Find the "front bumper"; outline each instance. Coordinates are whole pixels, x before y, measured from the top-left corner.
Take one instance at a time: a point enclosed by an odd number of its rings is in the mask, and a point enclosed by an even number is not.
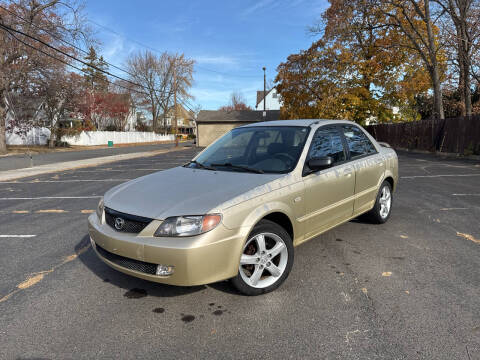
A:
[[[168,238],[149,236],[141,236],[143,232],[136,235],[116,231],[99,219],[95,213],[90,215],[88,219],[90,240],[97,254],[107,265],[129,275],[156,282],[175,285],[188,286],[207,284],[234,277],[238,272],[241,251],[248,233],[248,229],[242,228],[231,230],[226,228],[221,224],[212,231],[197,236]],[[137,263],[160,264],[174,267],[174,274],[167,276],[159,276],[141,271],[142,267],[127,267],[128,259],[132,259]],[[126,258],[124,262],[115,260],[121,257]],[[106,256],[105,250],[114,256]],[[97,249],[98,245],[102,249]]]

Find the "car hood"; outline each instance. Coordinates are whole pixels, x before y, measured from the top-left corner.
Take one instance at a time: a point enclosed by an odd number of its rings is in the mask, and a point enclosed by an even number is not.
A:
[[[219,208],[220,205],[244,193],[282,177],[284,174],[259,174],[239,172],[203,170],[181,167],[177,167],[167,170],[158,172],[132,180],[114,187],[105,194],[104,201],[106,207],[129,214],[162,220],[170,216],[189,215],[200,215]]]

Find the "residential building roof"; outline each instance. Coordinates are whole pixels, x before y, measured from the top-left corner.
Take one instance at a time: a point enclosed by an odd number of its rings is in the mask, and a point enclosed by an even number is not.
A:
[[[266,91],[266,94],[264,91],[257,91],[256,102],[256,106],[263,100],[264,96],[266,97],[273,89],[273,88],[271,89]],[[263,94],[265,93],[265,95]]]
[[[211,110],[203,110],[199,112],[197,119],[197,123],[222,122],[244,122],[248,123],[266,121],[279,120],[280,116],[280,110],[267,110],[265,118],[263,115],[263,111],[247,110],[233,111]]]
[[[190,112],[185,109],[181,104],[177,104],[177,117],[187,119],[192,119],[195,117],[194,116],[193,112]],[[174,106],[172,105],[169,109],[167,115],[173,117],[174,115]]]

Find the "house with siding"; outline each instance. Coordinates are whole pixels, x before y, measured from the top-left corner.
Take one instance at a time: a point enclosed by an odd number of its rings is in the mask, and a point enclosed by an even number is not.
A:
[[[263,111],[248,110],[234,111],[212,110],[203,110],[199,112],[196,122],[197,128],[197,139],[198,146],[204,147],[210,145],[215,140],[229,131],[236,127],[262,121],[271,121],[280,119],[280,110],[267,110],[264,115]]]
[[[276,87],[266,91],[266,96],[264,91],[257,91],[256,101],[256,105],[255,109],[259,111],[264,111],[264,100],[266,105],[265,110],[280,110],[282,105],[279,94],[277,92]]]

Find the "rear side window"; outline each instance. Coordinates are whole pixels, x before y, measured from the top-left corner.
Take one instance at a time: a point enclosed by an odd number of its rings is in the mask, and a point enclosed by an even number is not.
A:
[[[352,159],[353,158],[373,154],[377,152],[373,144],[364,133],[361,129],[356,126],[352,125],[342,125],[343,132],[345,136],[350,153]]]
[[[329,128],[319,128],[315,134],[312,140],[311,145],[309,152],[308,159],[329,156],[333,158],[335,163],[341,162],[346,160],[346,157],[340,133],[334,126]]]

